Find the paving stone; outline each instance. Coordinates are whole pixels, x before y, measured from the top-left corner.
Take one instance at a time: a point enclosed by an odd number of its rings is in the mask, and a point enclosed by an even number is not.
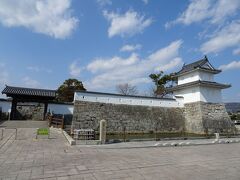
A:
[[[36,141],[33,137],[35,129],[27,128],[29,129],[19,129],[19,133],[25,138],[19,138],[22,140],[10,140],[0,150],[0,179],[63,179],[92,180],[123,179],[135,179],[139,180],[144,179],[177,179],[181,180],[189,179],[239,179],[240,175],[240,152],[239,154],[240,143],[203,145],[193,146],[169,147],[145,148],[128,148],[127,145],[136,146],[137,143],[123,144],[113,145],[97,146],[74,146],[70,147],[61,133],[52,132],[52,136],[56,139],[39,139]],[[142,142],[142,146],[154,145],[154,142]]]

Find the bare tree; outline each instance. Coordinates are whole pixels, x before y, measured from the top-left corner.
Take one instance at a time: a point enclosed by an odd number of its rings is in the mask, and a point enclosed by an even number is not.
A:
[[[116,87],[117,92],[123,95],[137,95],[138,93],[137,87],[129,84],[130,83],[126,83],[122,84],[118,84]]]

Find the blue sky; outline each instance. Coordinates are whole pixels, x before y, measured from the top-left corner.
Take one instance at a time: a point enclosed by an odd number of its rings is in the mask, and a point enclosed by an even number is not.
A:
[[[240,69],[240,0],[198,0],[184,1],[174,0],[168,1],[142,0],[22,0],[0,0],[0,88],[2,89],[5,84],[19,86],[56,89],[65,79],[76,78],[82,81],[88,90],[108,92],[114,92],[117,84],[128,83],[137,86],[141,94],[147,93],[153,84],[148,77],[149,74],[162,70],[167,73],[179,70],[184,63],[190,63],[201,58],[206,54],[214,66],[223,70],[221,74],[217,75],[216,81],[232,84],[232,88],[223,91],[224,101],[240,101],[240,85],[239,81]]]

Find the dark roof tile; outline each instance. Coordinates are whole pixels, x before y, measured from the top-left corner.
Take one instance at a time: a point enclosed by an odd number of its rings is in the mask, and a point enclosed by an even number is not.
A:
[[[6,86],[4,90],[3,89],[2,94],[11,95],[9,94],[14,95],[21,95],[36,96],[51,97],[55,97],[56,95],[56,90],[41,89],[27,88],[20,87]]]
[[[229,84],[223,84],[215,82],[208,81],[204,81],[198,80],[196,81],[195,81],[179,85],[167,88],[167,92],[172,92],[176,90],[185,89],[187,87],[199,85],[202,86],[206,86],[210,87],[223,89],[231,87],[231,85]]]
[[[184,64],[182,68],[178,73],[177,71],[177,75],[192,71],[193,70],[199,68],[205,70],[211,71],[215,73],[221,72],[221,71],[214,68],[209,62],[206,56],[202,59],[197,61],[190,64],[185,65]],[[207,63],[210,64],[211,68],[207,68],[203,66]]]

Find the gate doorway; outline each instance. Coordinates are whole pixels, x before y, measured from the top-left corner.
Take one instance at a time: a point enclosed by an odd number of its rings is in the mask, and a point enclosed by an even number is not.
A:
[[[48,103],[54,100],[56,96],[56,92],[55,90],[41,89],[27,88],[19,87],[7,86],[7,84],[5,88],[2,92],[2,94],[6,94],[7,96],[12,98],[12,103],[10,116],[10,120],[20,120],[17,118],[24,119],[23,115],[19,112],[32,111],[25,114],[27,116],[31,113],[36,116],[36,120],[44,120],[47,112],[48,107]],[[25,117],[25,119],[27,118],[29,117]],[[40,111],[38,112],[35,111]]]
[[[44,104],[42,103],[28,102],[24,102],[26,103],[17,103],[16,112],[16,114],[15,119],[20,120],[29,120],[40,121],[44,119]]]

